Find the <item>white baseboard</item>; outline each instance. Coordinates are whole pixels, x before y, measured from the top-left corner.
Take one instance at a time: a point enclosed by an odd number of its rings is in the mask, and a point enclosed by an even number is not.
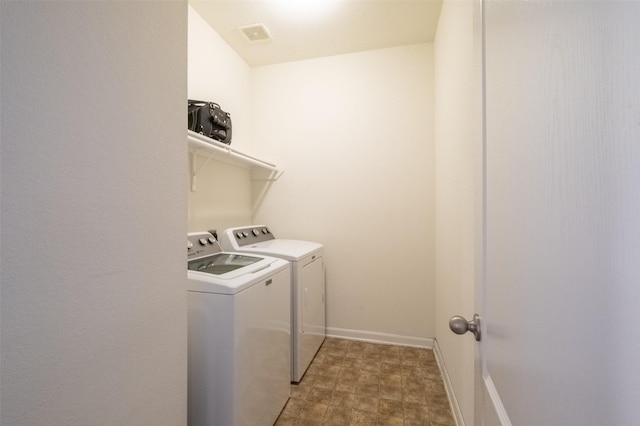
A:
[[[343,329],[327,327],[327,337],[331,337],[370,342],[374,343],[391,344],[416,347],[429,348],[429,349],[433,348],[434,338],[429,338],[406,336],[358,330]]]
[[[495,386],[491,378],[492,377],[488,375],[483,377],[484,387],[485,385],[485,391],[488,395],[491,400],[495,415],[499,421],[500,425],[505,426],[513,426],[507,414],[503,404]]]
[[[437,341],[434,338],[433,345],[433,351],[441,373],[451,408],[457,426],[465,426],[465,423],[449,376]]]

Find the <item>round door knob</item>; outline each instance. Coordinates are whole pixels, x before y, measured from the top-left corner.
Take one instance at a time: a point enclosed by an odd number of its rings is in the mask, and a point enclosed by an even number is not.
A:
[[[464,334],[469,331],[473,333],[476,341],[481,341],[480,317],[475,313],[472,321],[467,321],[464,317],[460,316],[453,316],[449,321],[449,325],[451,330],[455,333],[460,335]]]

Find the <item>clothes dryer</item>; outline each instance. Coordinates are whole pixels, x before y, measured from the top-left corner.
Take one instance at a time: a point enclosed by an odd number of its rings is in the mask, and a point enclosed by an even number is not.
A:
[[[290,391],[290,292],[291,282],[290,263],[284,260],[256,254],[223,252],[215,239],[209,232],[188,233],[188,425],[193,426],[238,426],[273,425],[288,399]]]
[[[291,361],[291,381],[296,383],[300,381],[325,338],[326,334],[325,285],[325,273],[323,256],[324,248],[322,244],[314,242],[276,238],[266,225],[257,225],[225,229],[220,236],[220,243],[225,250],[266,255],[284,259],[290,262],[292,283],[291,306],[292,317],[291,326],[292,352]]]

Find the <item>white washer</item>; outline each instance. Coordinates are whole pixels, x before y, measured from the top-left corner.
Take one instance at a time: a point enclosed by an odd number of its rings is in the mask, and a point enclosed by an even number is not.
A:
[[[292,319],[291,324],[292,352],[291,381],[296,383],[300,381],[326,336],[325,281],[323,254],[324,250],[323,245],[313,242],[296,240],[276,239],[267,226],[262,225],[250,226],[226,229],[220,237],[220,243],[225,250],[243,252],[256,253],[285,259],[291,263],[292,293]]]
[[[290,298],[291,276],[289,262],[272,257],[243,253],[224,253],[210,232],[188,233],[188,425],[193,426],[272,426],[288,400],[290,392]]]

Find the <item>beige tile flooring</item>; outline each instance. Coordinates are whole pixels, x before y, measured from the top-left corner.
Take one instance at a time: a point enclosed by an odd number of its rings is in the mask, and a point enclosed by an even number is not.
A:
[[[277,421],[275,426],[306,425],[352,426],[356,425],[455,426],[441,375],[432,350],[427,349],[378,344],[332,338],[327,337],[299,385],[291,385],[291,396]]]

